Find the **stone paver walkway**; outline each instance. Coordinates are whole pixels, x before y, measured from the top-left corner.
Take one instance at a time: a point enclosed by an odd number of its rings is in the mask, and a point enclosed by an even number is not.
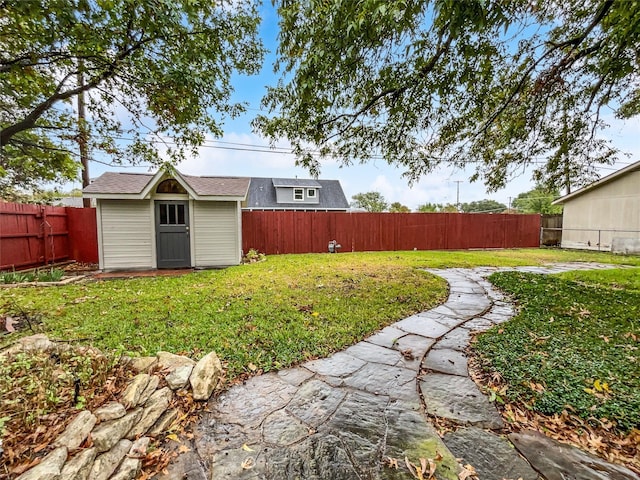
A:
[[[438,479],[458,479],[458,458],[474,466],[482,480],[523,479],[639,479],[632,471],[603,462],[581,452],[527,432],[508,438],[500,435],[502,420],[496,409],[469,378],[464,353],[472,331],[483,330],[510,319],[514,309],[486,279],[489,274],[501,270],[517,270],[538,273],[554,273],[579,269],[612,268],[608,265],[572,263],[541,267],[453,269],[429,271],[446,279],[451,287],[447,302],[429,311],[411,316],[328,358],[308,362],[297,367],[252,378],[243,385],[234,387],[209,404],[210,411],[196,427],[195,451],[180,457],[171,474],[171,478],[206,479],[414,479],[405,464],[405,457],[419,467],[420,458],[438,458],[436,474]],[[460,425],[459,429],[440,438],[429,420],[429,415],[445,418]]]

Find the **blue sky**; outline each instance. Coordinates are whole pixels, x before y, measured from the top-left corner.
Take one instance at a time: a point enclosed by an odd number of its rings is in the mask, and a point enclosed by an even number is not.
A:
[[[308,172],[303,167],[296,167],[293,155],[278,151],[265,152],[267,141],[251,131],[250,121],[259,113],[260,102],[267,86],[275,84],[277,77],[273,72],[273,65],[277,43],[277,16],[270,2],[265,2],[261,8],[262,16],[261,35],[268,52],[260,74],[252,77],[235,77],[233,101],[248,102],[248,111],[239,118],[227,121],[224,126],[224,137],[217,139],[210,137],[197,156],[178,165],[178,169],[185,174],[204,175],[309,178]],[[320,178],[340,180],[348,200],[359,192],[380,191],[389,203],[398,201],[412,209],[423,203],[455,203],[458,194],[461,203],[489,198],[508,204],[510,199],[533,187],[529,171],[520,171],[505,188],[497,192],[487,194],[482,182],[469,183],[473,169],[464,170],[442,168],[424,177],[411,187],[402,176],[402,170],[378,160],[365,164],[340,168],[334,161],[323,162]],[[623,123],[610,116],[605,118],[612,127],[604,135],[613,141],[615,146],[631,154],[630,158],[622,158],[618,165],[601,169],[602,177],[640,158],[640,147],[636,140],[640,135],[640,119]],[[90,165],[90,177],[97,177],[105,171],[148,172],[149,167],[109,167],[93,161]],[[279,146],[286,150],[287,144],[282,142]],[[81,188],[78,182],[70,188]]]

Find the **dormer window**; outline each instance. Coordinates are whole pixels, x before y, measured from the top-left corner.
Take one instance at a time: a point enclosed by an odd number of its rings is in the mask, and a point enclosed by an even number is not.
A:
[[[308,188],[307,191],[307,198],[313,199],[311,198],[316,198],[317,190],[314,188]]]
[[[293,197],[294,201],[304,201],[304,189],[302,188],[294,188],[293,193]]]

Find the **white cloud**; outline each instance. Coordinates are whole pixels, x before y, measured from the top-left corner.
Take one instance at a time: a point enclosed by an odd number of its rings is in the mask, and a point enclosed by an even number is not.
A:
[[[472,172],[451,168],[441,168],[425,176],[413,185],[409,187],[407,179],[402,177],[402,170],[380,161],[342,167],[335,161],[322,162],[320,179],[339,179],[348,201],[354,194],[371,191],[380,191],[389,203],[399,202],[414,210],[418,205],[426,203],[455,203],[457,185],[454,180],[462,180],[460,187],[460,202],[467,202],[487,198],[491,198],[507,204],[509,196],[513,197],[531,188],[530,182],[526,176],[516,179],[505,189],[495,194],[486,194],[484,186],[480,183],[470,184],[468,179]],[[269,145],[264,139],[254,133],[228,132],[221,140],[208,135],[206,145],[199,149],[199,155],[183,162],[177,167],[182,173],[193,175],[201,175],[310,178],[309,172],[305,168],[295,166],[295,158],[289,154],[258,151]],[[130,168],[118,167],[109,167],[99,164],[92,164],[91,176],[96,177],[106,171],[149,172],[149,166],[142,166]],[[277,146],[288,149],[288,144],[282,142]],[[161,148],[161,154],[167,149]]]
[[[273,172],[295,169],[295,159],[291,154],[281,153],[276,150],[268,150],[268,144],[262,138],[252,133],[238,133],[232,132],[225,135],[221,140],[208,136],[205,145],[200,148],[198,156],[187,160],[181,163],[178,168],[185,173],[195,175],[231,175],[254,176],[281,176]],[[279,147],[288,148],[287,145],[279,144]]]
[[[366,165],[345,168],[341,170],[342,174],[338,177],[348,198],[357,193],[372,191],[379,191],[389,203],[398,202],[414,210],[420,205],[426,203],[448,203],[455,204],[458,196],[461,203],[491,198],[507,205],[509,201],[519,194],[532,188],[531,182],[527,176],[515,178],[507,187],[495,193],[487,194],[485,186],[481,183],[469,183],[471,172],[452,168],[440,168],[421,179],[411,186],[395,167],[378,167],[374,169]],[[460,184],[455,183],[459,180]]]
[[[624,167],[626,163],[631,163],[640,160],[640,144],[637,140],[640,135],[640,116],[625,120],[618,119],[612,114],[603,117],[603,119],[609,126],[603,133],[603,137],[611,141],[615,147],[619,148],[624,153],[630,156],[620,155],[620,164],[615,167]],[[612,171],[603,172],[604,176]]]

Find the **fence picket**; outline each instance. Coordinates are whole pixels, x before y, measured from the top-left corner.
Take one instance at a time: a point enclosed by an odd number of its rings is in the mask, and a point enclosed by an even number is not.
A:
[[[0,270],[16,269],[40,266],[45,264],[67,260],[76,260],[81,262],[94,263],[98,261],[97,248],[97,234],[95,209],[91,208],[56,207],[39,205],[0,202]]]
[[[300,253],[319,253],[328,251],[328,241],[335,240],[342,245],[342,251],[426,250],[447,249],[539,247],[540,215],[433,213],[362,213],[328,212],[258,211],[244,211],[242,215],[243,251],[254,248],[267,254]]]

